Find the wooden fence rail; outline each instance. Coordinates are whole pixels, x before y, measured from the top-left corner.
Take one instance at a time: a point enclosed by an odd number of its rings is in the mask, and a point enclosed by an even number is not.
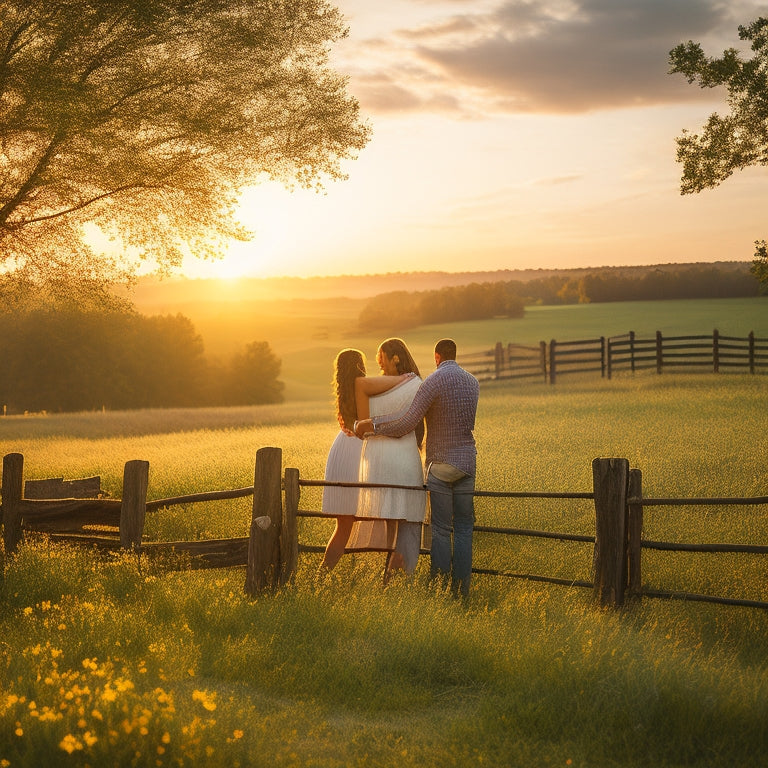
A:
[[[597,373],[609,379],[616,373],[655,369],[657,373],[676,371],[708,371],[720,373],[726,370],[754,373],[768,372],[768,338],[756,338],[753,331],[745,337],[724,336],[716,328],[711,335],[665,336],[658,330],[653,337],[640,338],[633,331],[620,335],[571,341],[550,340],[549,344],[543,341],[537,346],[507,345],[497,342],[494,348],[461,356],[458,362],[481,380],[540,378],[554,385],[560,376],[580,373]]]
[[[131,461],[125,464],[123,499],[24,499],[23,455],[10,453],[3,458],[2,501],[0,512],[6,554],[12,555],[26,531],[47,533],[53,541],[65,541],[112,549],[122,549],[149,556],[172,553],[186,557],[179,567],[203,568],[246,567],[245,591],[252,596],[281,587],[293,578],[300,552],[322,552],[324,547],[299,543],[298,517],[329,518],[317,510],[299,510],[301,487],[368,487],[372,484],[331,482],[300,478],[298,468],[282,468],[282,450],[274,447],[257,450],[253,487],[207,492],[147,501],[149,462]],[[605,606],[621,606],[627,597],[673,598],[766,609],[768,602],[647,588],[642,585],[641,554],[643,549],[672,551],[768,555],[766,544],[680,543],[649,541],[642,537],[644,508],[660,506],[767,505],[768,496],[755,497],[671,498],[643,498],[642,473],[623,458],[599,458],[592,462],[593,488],[591,492],[536,492],[475,490],[477,498],[593,500],[595,511],[595,535],[494,526],[475,525],[475,534],[530,537],[593,544],[593,581],[569,579],[475,567],[472,572],[592,589],[596,601]],[[245,497],[253,496],[250,532],[246,537],[202,541],[150,542],[142,540],[145,512],[175,505]],[[413,489],[396,483],[382,486]]]
[[[546,345],[543,341],[535,346],[516,344],[504,345],[498,341],[493,349],[464,355],[461,359],[462,365],[472,372],[478,380],[511,379],[530,379],[541,378],[547,382],[547,372]]]

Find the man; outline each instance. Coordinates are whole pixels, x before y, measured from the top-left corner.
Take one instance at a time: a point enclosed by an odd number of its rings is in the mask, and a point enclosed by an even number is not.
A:
[[[427,485],[430,493],[432,537],[431,554],[431,574],[446,579],[450,577],[453,593],[468,597],[472,564],[472,540],[474,520],[474,493],[476,466],[476,450],[473,432],[479,394],[479,381],[456,363],[456,343],[451,339],[442,339],[436,343],[434,354],[437,369],[423,381],[408,411],[395,417],[376,417],[355,423],[355,431],[359,438],[369,433],[399,437],[412,431],[422,418],[426,419],[427,430],[426,443]]]

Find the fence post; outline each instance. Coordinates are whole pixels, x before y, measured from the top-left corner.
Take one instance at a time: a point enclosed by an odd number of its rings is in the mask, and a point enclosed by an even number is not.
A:
[[[630,330],[629,334],[630,346],[630,353],[631,371],[633,375],[635,372],[635,349],[634,345],[635,339],[635,332]]]
[[[245,588],[245,592],[252,597],[265,590],[277,588],[281,570],[280,556],[280,530],[282,526],[282,497],[281,480],[282,452],[280,448],[266,447],[258,450],[256,454],[252,518],[249,541]]]
[[[4,547],[7,555],[13,553],[22,537],[22,519],[19,505],[22,498],[23,486],[23,470],[24,456],[19,453],[12,453],[4,456],[3,461],[2,488],[2,514]]]
[[[642,544],[643,509],[642,498],[642,472],[638,469],[630,469],[629,475],[628,498],[628,591],[630,597],[641,597],[642,591],[641,558]]]
[[[503,367],[503,349],[502,344],[500,341],[496,343],[494,350],[495,376],[496,379],[499,379],[501,375]]]
[[[719,370],[719,332],[716,328],[713,331],[713,372],[718,374]]]
[[[286,468],[283,480],[285,501],[282,519],[282,527],[280,535],[280,548],[282,555],[282,569],[280,575],[280,584],[284,585],[291,580],[296,569],[298,561],[298,532],[297,515],[300,496],[299,475],[299,470],[295,468]]]
[[[148,484],[149,462],[141,460],[133,460],[127,462],[124,467],[123,487],[119,528],[120,536],[120,544],[123,549],[137,549],[141,546],[146,510],[146,500]]]
[[[607,377],[610,381],[612,378],[612,341],[610,337],[607,340],[607,350],[606,369],[605,367]]]
[[[600,351],[601,357],[601,378],[605,378],[606,374],[606,339],[603,335],[600,338],[600,343],[601,347]]]
[[[656,362],[657,374],[661,374],[663,369],[663,343],[662,334],[660,331],[656,331]]]
[[[540,363],[544,381],[545,384],[547,381],[547,372],[546,349],[546,341],[540,341]]]
[[[749,346],[749,369],[751,374],[755,374],[755,340],[754,331],[750,331],[748,338]]]
[[[602,606],[621,606],[623,602],[627,573],[627,510],[626,505],[629,464],[627,459],[617,458],[597,458],[592,461],[595,509],[596,513],[596,534],[593,560],[594,578],[594,594]]]
[[[552,339],[550,342],[549,355],[549,380],[550,384],[555,384],[556,378],[556,340]]]

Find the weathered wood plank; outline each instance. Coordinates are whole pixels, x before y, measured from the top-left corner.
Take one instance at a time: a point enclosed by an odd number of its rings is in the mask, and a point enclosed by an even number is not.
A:
[[[120,524],[122,504],[120,500],[104,499],[76,499],[22,499],[19,503],[24,527],[32,530],[50,532],[77,532],[86,527],[103,526],[118,528]]]
[[[32,480],[27,480],[24,485],[24,499],[53,499],[72,498],[83,499],[100,497],[102,493],[100,476],[67,480],[62,477]]]
[[[253,597],[261,592],[278,587],[281,568],[280,535],[282,524],[282,490],[281,486],[282,452],[281,448],[265,447],[257,451],[255,467],[253,507],[249,541],[248,562],[246,577],[245,590],[248,595]]]
[[[628,460],[619,458],[595,458],[592,463],[596,517],[596,537],[593,562],[594,568],[594,594],[602,606],[619,606],[623,604],[627,572],[626,520],[627,512],[626,505],[629,468]]]
[[[12,453],[4,456],[3,461],[2,492],[2,515],[4,547],[7,554],[14,553],[22,537],[22,516],[20,506],[20,502],[22,498],[24,457],[19,453]]]
[[[281,586],[287,583],[292,579],[298,563],[298,525],[297,514],[300,497],[299,470],[295,468],[286,468],[284,476],[284,494],[285,502],[283,511],[282,528],[280,538],[280,545],[282,556],[282,565],[280,577]]]
[[[124,469],[123,494],[119,527],[120,533],[121,546],[126,549],[130,549],[140,547],[143,532],[146,510],[146,500],[148,484],[149,462],[140,460],[134,460],[126,463]]]

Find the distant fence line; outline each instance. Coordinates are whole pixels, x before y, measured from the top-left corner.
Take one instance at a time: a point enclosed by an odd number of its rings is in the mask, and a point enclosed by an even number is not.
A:
[[[768,370],[768,338],[756,338],[753,331],[745,337],[724,336],[716,328],[711,335],[665,336],[658,330],[653,337],[640,338],[633,331],[617,336],[570,341],[541,341],[537,346],[497,342],[493,349],[460,356],[459,362],[480,380],[525,379],[537,379],[554,384],[560,376],[579,373],[597,373],[609,379],[618,373],[654,369],[659,374],[670,371],[717,372],[737,370],[754,374]]]
[[[64,541],[110,549],[122,549],[148,555],[167,554],[187,555],[188,560],[174,567],[214,568],[246,566],[245,592],[251,596],[277,588],[293,579],[300,552],[323,552],[324,547],[299,543],[298,517],[329,517],[316,510],[299,510],[301,487],[328,486],[370,487],[362,483],[343,483],[301,479],[297,468],[282,468],[282,449],[268,446],[257,451],[253,487],[198,493],[158,500],[147,500],[149,462],[131,461],[125,463],[122,500],[101,498],[98,477],[79,481],[23,481],[24,456],[15,452],[3,458],[1,519],[5,552],[11,557],[26,531],[47,533],[53,541]],[[475,497],[570,499],[593,500],[595,509],[595,535],[476,525],[474,533],[552,539],[593,544],[593,581],[473,567],[475,573],[593,589],[594,600],[605,606],[621,606],[626,598],[659,597],[768,609],[768,602],[642,587],[641,551],[647,549],[683,552],[734,553],[768,556],[768,546],[720,543],[680,543],[649,541],[642,537],[644,507],[660,506],[705,505],[767,505],[768,497],[666,498],[643,498],[642,473],[623,458],[599,458],[592,461],[593,489],[589,492],[474,491]],[[146,512],[174,505],[239,498],[253,496],[250,530],[248,537],[198,541],[148,542],[142,538]],[[98,498],[38,498],[62,490]],[[387,487],[425,488],[391,484]]]

